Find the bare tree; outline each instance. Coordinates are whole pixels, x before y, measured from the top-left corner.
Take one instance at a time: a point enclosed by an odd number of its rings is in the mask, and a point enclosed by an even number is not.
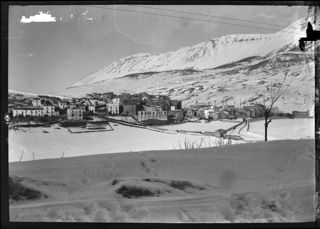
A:
[[[288,78],[288,72],[285,72],[283,78],[281,82],[273,83],[267,86],[267,87],[264,94],[262,103],[257,104],[260,110],[263,114],[265,121],[264,125],[265,129],[265,141],[269,140],[268,139],[268,127],[271,121],[272,111],[274,107],[274,105],[278,100],[281,97],[286,93],[291,83],[292,78],[290,82],[287,82]]]

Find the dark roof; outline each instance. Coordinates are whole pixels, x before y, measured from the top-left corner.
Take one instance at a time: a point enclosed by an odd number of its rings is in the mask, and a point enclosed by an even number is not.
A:
[[[19,108],[14,108],[12,109],[19,110],[43,110],[43,108],[41,107],[17,107]]]
[[[44,102],[43,100],[43,105],[48,106],[53,106],[53,104],[49,101],[45,100]]]
[[[181,101],[179,100],[170,100],[170,103],[173,105],[178,105],[176,104],[181,103]]]
[[[135,101],[124,101],[123,105],[125,106],[132,105],[137,105],[137,102]]]

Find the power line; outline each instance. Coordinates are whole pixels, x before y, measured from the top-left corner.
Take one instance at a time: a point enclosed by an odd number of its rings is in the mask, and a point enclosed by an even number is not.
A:
[[[284,27],[286,25],[281,25],[269,23],[256,21],[251,20],[247,20],[238,18],[234,18],[219,16],[207,14],[193,12],[187,11],[183,11],[168,9],[164,9],[152,7],[148,7],[135,5],[133,6],[135,7],[149,9],[153,9],[163,11],[169,11],[174,12],[187,14],[191,14],[200,16],[204,16],[216,18],[220,18],[230,20],[234,20],[247,22],[254,23],[262,24],[276,26],[280,27]]]
[[[194,18],[178,16],[165,14],[158,13],[142,12],[133,10],[123,9],[108,8],[104,7],[91,6],[87,6],[85,7],[90,7],[102,9],[119,11],[135,13],[142,14],[154,15],[163,16],[169,17],[182,19],[199,21],[206,22],[217,23],[230,25],[244,27],[249,28],[253,28],[258,29],[267,30],[275,32],[279,32],[279,30],[275,29],[253,26],[238,24],[223,22],[216,21],[203,19]],[[293,32],[286,31],[282,31],[284,32],[291,33],[295,33],[292,31]]]

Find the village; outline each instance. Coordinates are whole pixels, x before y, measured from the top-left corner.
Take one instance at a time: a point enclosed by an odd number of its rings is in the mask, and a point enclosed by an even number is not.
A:
[[[215,100],[213,104],[196,103],[184,108],[182,106],[183,101],[173,100],[164,95],[151,95],[147,93],[140,93],[136,94],[124,93],[117,95],[111,92],[99,93],[88,94],[84,97],[80,98],[61,98],[53,96],[41,95],[34,97],[26,97],[21,94],[9,94],[9,102],[8,109],[10,116],[13,120],[26,121],[31,117],[45,117],[60,121],[62,123],[83,124],[83,121],[90,120],[90,116],[97,115],[108,117],[110,119],[120,120],[117,117],[128,117],[120,119],[124,122],[131,122],[147,125],[156,125],[178,123],[189,121],[195,121],[201,119],[208,121],[243,118],[260,119],[263,117],[263,105],[253,104],[236,107],[232,105],[217,106]],[[278,107],[273,107],[272,112],[273,116],[277,117],[298,118],[306,118],[312,116],[311,111],[294,111],[291,113],[284,113],[280,111]]]

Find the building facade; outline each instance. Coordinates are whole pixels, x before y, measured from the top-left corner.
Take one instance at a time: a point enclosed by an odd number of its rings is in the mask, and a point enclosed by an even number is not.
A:
[[[58,106],[60,109],[64,109],[67,108],[67,102],[65,101],[58,101]]]
[[[41,105],[41,100],[37,98],[36,98],[32,100],[32,106],[36,107],[40,107],[42,104]]]
[[[120,112],[120,105],[116,103],[107,103],[106,105],[107,109],[107,113],[108,112],[111,114],[119,114]]]
[[[309,117],[309,110],[307,111],[293,111],[292,114],[293,118],[304,118]]]
[[[70,120],[82,120],[83,118],[83,110],[80,108],[68,108],[67,111],[67,119]]]
[[[155,120],[168,120],[168,118],[167,111],[138,111],[138,121],[140,122],[142,121],[154,119]]]
[[[174,120],[178,121],[182,121],[184,118],[184,111],[181,109],[175,109],[173,110],[169,110],[168,113],[168,117],[169,117]]]
[[[123,110],[122,114],[127,115],[136,115],[137,113],[137,105],[133,104],[124,104],[123,106]]]
[[[59,116],[59,112],[55,112],[54,107],[54,106],[49,107],[45,106],[43,107],[29,107],[13,108],[12,111],[13,117],[34,117],[55,116]]]
[[[44,116],[44,113],[43,108],[39,107],[24,107],[22,108],[14,108],[12,109],[13,115],[13,117],[29,117],[33,116],[34,117],[39,116]]]

